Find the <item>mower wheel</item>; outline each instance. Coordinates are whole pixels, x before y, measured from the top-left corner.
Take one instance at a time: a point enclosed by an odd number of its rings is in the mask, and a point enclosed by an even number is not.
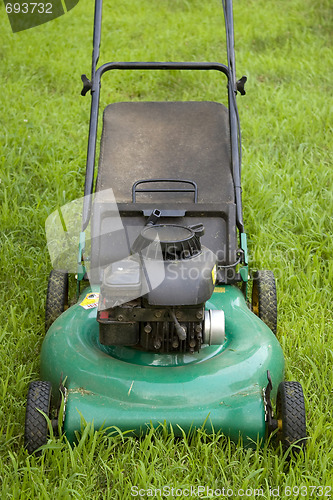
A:
[[[304,398],[302,387],[300,383],[284,381],[279,384],[277,393],[276,410],[276,415],[278,423],[278,429],[277,438],[282,444],[285,451],[293,444],[297,445],[293,449],[294,453],[298,453],[301,449],[305,449],[306,445],[306,420]]]
[[[28,391],[26,408],[25,427],[25,433],[24,437],[25,443],[25,447],[30,455],[33,453],[41,446],[47,443],[48,433],[48,427],[47,422],[43,413],[48,417],[50,417],[51,402],[51,383],[46,381],[35,381],[30,384]]]
[[[252,310],[272,331],[276,336],[277,324],[277,303],[275,279],[272,271],[267,270],[255,271],[253,278],[252,299]]]
[[[57,270],[52,270],[49,277],[46,301],[45,314],[45,331],[47,332],[50,327],[55,320],[62,314],[68,305],[68,274],[69,273]]]

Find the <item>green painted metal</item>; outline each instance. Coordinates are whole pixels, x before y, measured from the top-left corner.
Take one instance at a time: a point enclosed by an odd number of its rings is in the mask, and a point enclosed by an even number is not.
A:
[[[241,277],[243,282],[247,283],[248,281],[248,267],[247,265],[242,267],[241,266],[240,273]]]
[[[81,232],[80,235],[79,240],[78,261],[78,266],[77,277],[78,281],[81,281],[84,277],[86,270],[84,264],[83,257],[85,249],[85,232]]]
[[[249,271],[248,266],[248,252],[247,241],[247,237],[246,233],[242,233],[240,234],[241,244],[241,248],[243,251],[244,264],[240,269],[240,275],[243,282],[244,288],[245,297],[247,300],[248,284],[248,279],[249,279],[248,275]]]
[[[241,241],[241,249],[243,250],[244,254],[244,262],[247,267],[248,263],[248,255],[247,238],[247,234],[245,233],[241,233],[240,237]]]
[[[90,290],[85,290],[78,303],[63,313],[50,328],[44,340],[41,355],[41,379],[51,381],[56,395],[61,377],[65,378],[68,391],[64,429],[69,440],[74,440],[76,430],[80,430],[82,421],[94,422],[95,428],[116,426],[123,430],[131,430],[137,434],[145,430],[148,426],[166,422],[172,425],[176,434],[181,432],[177,426],[186,431],[194,427],[201,427],[205,421],[207,429],[221,430],[236,442],[241,434],[245,440],[256,440],[265,436],[265,423],[263,389],[267,384],[267,370],[270,370],[275,391],[284,374],[284,360],[281,348],[276,338],[266,325],[248,309],[243,295],[236,286],[216,287],[211,299],[206,304],[206,309],[224,309],[226,321],[226,341],[223,346],[204,346],[198,354],[160,355],[141,351],[128,347],[105,347],[100,344],[98,338],[99,331],[96,319],[96,308],[86,310],[79,304]]]

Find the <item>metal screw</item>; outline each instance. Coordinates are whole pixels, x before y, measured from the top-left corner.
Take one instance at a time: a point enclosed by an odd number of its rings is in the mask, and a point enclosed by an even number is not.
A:
[[[154,347],[157,351],[161,346],[161,341],[158,337],[157,339],[155,339],[154,343]]]
[[[182,315],[183,314],[179,311],[177,311],[176,316],[176,317],[178,320],[181,319]]]
[[[124,315],[118,315],[117,318],[118,321],[122,321],[124,319],[123,316]]]
[[[155,313],[155,317],[158,318],[160,318],[162,313],[160,312],[162,311],[156,311]]]
[[[197,319],[202,319],[203,315],[202,311],[197,311],[196,316]]]
[[[144,328],[144,332],[148,334],[152,331],[152,328],[150,324],[147,324]]]

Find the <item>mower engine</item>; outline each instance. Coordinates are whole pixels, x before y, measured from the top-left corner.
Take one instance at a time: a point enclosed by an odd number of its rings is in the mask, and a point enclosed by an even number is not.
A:
[[[214,288],[217,260],[215,254],[201,244],[200,238],[205,232],[202,224],[187,227],[173,224],[157,224],[149,221],[132,246],[132,255],[126,259],[111,264],[105,269],[102,283],[97,317],[100,327],[100,341],[102,345],[134,346],[143,350],[161,353],[181,353],[199,351],[202,344],[219,345],[224,344],[225,332],[224,312],[220,310],[205,310],[205,302],[211,297]]]

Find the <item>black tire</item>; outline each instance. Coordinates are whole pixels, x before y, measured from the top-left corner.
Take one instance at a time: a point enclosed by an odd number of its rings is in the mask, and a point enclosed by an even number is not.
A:
[[[276,408],[276,413],[278,424],[278,429],[277,438],[282,444],[285,451],[293,444],[297,445],[293,449],[293,453],[298,453],[301,449],[305,449],[306,445],[306,417],[303,391],[300,383],[296,382],[290,382],[284,381],[279,384],[277,395]]]
[[[259,271],[256,271],[253,276],[252,299],[252,310],[272,331],[276,336],[277,326],[277,301],[275,279],[273,272],[266,270]]]
[[[25,443],[25,447],[30,455],[33,453],[41,446],[47,444],[48,434],[48,427],[47,422],[43,414],[39,410],[45,413],[46,417],[50,417],[51,401],[51,383],[46,381],[35,381],[30,384],[28,391],[26,408],[25,427],[25,433],[24,437]]]
[[[50,327],[55,320],[64,312],[68,305],[68,274],[69,273],[57,270],[52,270],[49,277],[46,301],[45,314],[45,331],[47,332]]]

